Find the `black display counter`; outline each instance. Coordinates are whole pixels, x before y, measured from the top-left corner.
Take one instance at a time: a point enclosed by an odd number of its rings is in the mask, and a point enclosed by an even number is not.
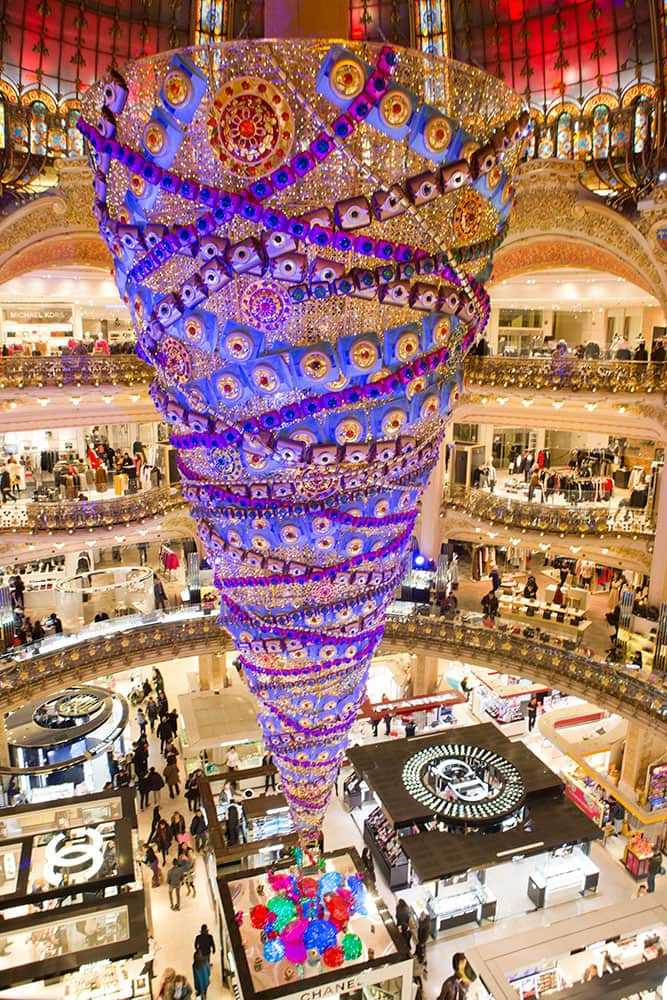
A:
[[[371,850],[378,866],[390,888],[394,890],[405,888],[410,885],[411,879],[410,863],[402,849],[399,840],[379,808],[371,813],[364,823],[364,841]]]
[[[588,842],[601,837],[601,829],[564,796],[562,780],[521,743],[511,742],[491,723],[412,739],[395,740],[347,750],[351,763],[382,804],[376,824],[385,823],[379,834],[365,823],[364,840],[372,849],[391,888],[409,885],[410,868],[422,883],[500,865],[516,857],[547,853],[560,847]],[[400,855],[400,866],[394,870]]]

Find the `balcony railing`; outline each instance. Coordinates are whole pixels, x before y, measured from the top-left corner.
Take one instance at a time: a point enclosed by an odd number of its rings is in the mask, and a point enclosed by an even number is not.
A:
[[[541,358],[510,358],[502,357],[470,357],[465,361],[464,376],[467,384],[520,389],[563,388],[572,391],[604,391],[624,393],[635,393],[667,391],[667,362],[614,361]]]
[[[217,625],[215,615],[203,612],[198,608],[185,608],[178,611],[121,617],[91,626],[72,636],[55,636],[0,658],[0,704],[5,711],[27,700],[38,686],[43,690],[55,690],[58,685],[89,679],[121,669],[199,653],[213,646],[219,651],[232,648],[229,635]],[[648,722],[667,734],[667,689],[657,681],[629,671],[541,641],[456,621],[416,616],[405,618],[389,616],[384,639],[413,651],[423,651],[436,656],[451,656],[473,663],[496,664],[508,673],[542,679],[564,691],[587,692],[610,710]]]
[[[160,487],[122,496],[113,496],[108,499],[73,501],[30,501],[4,505],[0,510],[0,531],[30,530],[34,533],[42,531],[71,531],[100,528],[140,521],[163,514],[167,511],[183,505],[180,489],[172,487]]]
[[[65,387],[76,387],[84,385],[144,385],[151,381],[151,371],[135,354],[108,354],[37,357],[14,355],[0,358],[0,389],[50,386]]]
[[[636,538],[654,536],[656,526],[643,512],[626,507],[621,507],[610,510],[601,505],[573,505],[545,504],[516,500],[475,489],[459,491],[455,490],[452,495],[443,497],[442,509],[444,513],[449,508],[460,509],[472,517],[480,518],[491,523],[510,527],[564,535],[571,534],[595,536],[622,535]]]
[[[457,658],[473,663],[504,662],[504,668],[511,674],[529,677],[547,674],[551,683],[568,692],[568,681],[573,689],[597,691],[602,704],[626,715],[638,714],[660,722],[660,730],[667,730],[667,688],[659,682],[617,666],[601,662],[575,651],[570,651],[533,639],[503,631],[429,617],[413,616],[407,618],[396,617],[388,619],[384,637],[411,649],[428,648],[433,656],[455,650]]]

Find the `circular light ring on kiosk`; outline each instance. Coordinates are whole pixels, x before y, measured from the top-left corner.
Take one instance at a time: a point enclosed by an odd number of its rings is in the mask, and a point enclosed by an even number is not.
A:
[[[411,757],[403,767],[402,777],[405,788],[415,799],[431,811],[456,823],[481,825],[496,822],[513,813],[524,803],[525,788],[520,774],[516,767],[500,755],[486,748],[456,744],[447,744],[423,748]]]

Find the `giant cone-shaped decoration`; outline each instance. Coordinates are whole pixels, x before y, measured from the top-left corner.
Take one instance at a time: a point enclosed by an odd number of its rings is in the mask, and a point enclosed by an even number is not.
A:
[[[396,48],[302,40],[234,43],[189,49],[138,61],[88,91],[80,127],[92,150],[96,217],[114,257],[117,283],[136,324],[140,355],[156,370],[151,397],[172,428],[183,484],[220,589],[223,623],[239,651],[247,682],[259,700],[266,745],[273,751],[296,826],[306,842],[316,837],[352,724],[364,694],[369,661],[382,636],[386,608],[401,574],[421,492],[437,459],[445,417],[458,390],[464,354],[488,318],[488,299],[480,281],[505,233],[512,197],[512,178],[522,153],[527,125],[518,97],[499,82],[470,67]]]

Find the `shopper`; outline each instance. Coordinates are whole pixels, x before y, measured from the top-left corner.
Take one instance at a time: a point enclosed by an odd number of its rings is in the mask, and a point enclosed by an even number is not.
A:
[[[211,975],[211,967],[209,959],[205,956],[197,949],[195,949],[192,969],[195,993],[200,997],[200,1000],[206,1000],[208,988],[209,988]]]
[[[538,708],[538,700],[536,695],[532,694],[528,704],[528,731],[531,732],[535,726]]]
[[[191,812],[198,811],[200,804],[199,778],[202,774],[201,770],[197,769],[188,776],[185,785],[185,797]]]
[[[186,831],[186,827],[184,818],[180,812],[175,811],[172,816],[170,827],[172,833],[172,837],[180,842],[179,838],[183,837]]]
[[[530,574],[524,587],[523,595],[525,599],[534,600],[537,598],[538,588],[535,577]]]
[[[168,605],[167,596],[162,582],[155,573],[153,576],[153,589],[156,609],[166,610]]]
[[[389,708],[383,708],[381,716],[385,726],[385,735],[389,737],[391,730],[391,722],[392,718],[391,713]],[[385,694],[383,694],[382,699],[382,703],[385,704],[389,702],[388,696]]]
[[[166,746],[164,752],[165,758],[165,763],[170,764],[176,763],[179,755],[179,751],[174,742],[171,739]]]
[[[20,574],[17,574],[14,578],[13,589],[17,607],[23,610],[24,608],[24,599],[25,585]],[[60,630],[62,632],[62,626]]]
[[[493,565],[489,574],[490,579],[492,584],[492,588],[494,593],[498,590],[501,584],[501,577],[497,565]]]
[[[481,605],[485,616],[486,622],[492,626],[499,609],[499,602],[493,590],[491,590],[481,599]]]
[[[157,728],[157,737],[161,740],[160,751],[164,756],[166,746],[171,740],[172,732],[170,723],[166,715],[162,715]]]
[[[149,799],[151,788],[151,780],[148,772],[139,778],[136,786],[139,793],[140,803],[139,807],[141,811],[149,805]]]
[[[662,341],[655,342],[652,348],[651,355],[651,362],[663,363],[667,358],[667,352]]]
[[[155,835],[155,843],[162,856],[162,864],[166,865],[166,856],[170,849],[172,842],[172,836],[169,824],[161,817],[158,823]]]
[[[453,970],[453,974],[444,981],[438,1000],[463,1000],[467,997],[470,984],[476,979],[476,975],[469,966],[465,954],[461,953],[455,953],[452,960]]]
[[[138,707],[136,715],[136,721],[141,735],[145,735],[147,726],[147,719],[142,708]]]
[[[657,844],[649,861],[647,879],[647,890],[649,894],[655,892],[655,884],[656,876],[661,872],[662,866],[662,854]]]
[[[552,601],[553,604],[562,606],[564,602],[564,596],[560,582],[556,587]]]
[[[161,693],[164,694],[164,682],[163,677],[160,670],[156,665],[153,669],[152,680],[153,686],[158,695]]]
[[[183,870],[179,863],[178,858],[174,858],[172,862],[172,867],[168,870],[167,877],[167,882],[169,893],[170,905],[172,910],[180,910],[180,889],[183,879]]]
[[[10,498],[13,502],[17,502],[17,497],[11,492],[11,477],[5,465],[1,465],[0,468],[0,491],[2,494],[2,503],[6,503]]]
[[[144,845],[144,855],[143,862],[152,870],[152,885],[154,888],[159,886],[159,865],[157,856],[152,846],[148,843]]]
[[[173,1000],[173,991],[176,974],[174,969],[169,967],[165,969],[160,987],[158,991],[156,1000]]]
[[[147,839],[147,843],[151,843],[154,839],[156,835],[157,828],[159,823],[162,818],[160,812],[159,806],[155,804],[153,811],[152,817],[151,828]]]
[[[177,974],[174,979],[174,984],[172,996],[174,1000],[191,1000],[192,994],[192,988],[185,977],[179,974]]]
[[[146,714],[150,728],[151,734],[152,736],[154,734],[157,717],[157,705],[152,695],[151,694],[146,704]]]
[[[264,793],[266,794],[270,790],[275,791],[276,785],[275,771],[266,774],[264,782]],[[262,758],[262,767],[269,767],[274,765],[273,754],[269,751],[267,751]]]
[[[179,722],[178,724],[178,713],[176,709],[174,709],[169,712],[167,717],[171,728],[172,735],[175,739],[178,733]]]
[[[405,900],[400,897],[397,902],[395,917],[395,921],[399,931],[405,936],[405,928],[409,929],[410,913],[409,907]]]
[[[197,896],[194,878],[194,874],[196,858],[193,848],[186,844],[182,844],[179,848],[178,860],[183,872],[183,883],[186,887],[187,895]]]
[[[228,770],[236,770],[239,768],[240,760],[239,755],[234,745],[231,745],[227,753],[226,766]]]
[[[201,925],[200,932],[196,937],[194,941],[194,950],[199,952],[210,961],[211,954],[215,954],[216,950],[214,939],[208,930],[206,923]]]
[[[376,878],[373,858],[369,846],[364,846],[361,857],[365,873],[364,878],[367,888],[371,891],[375,891],[376,883]]]
[[[203,851],[207,840],[207,828],[205,819],[200,808],[197,808],[190,824],[190,834],[193,838],[196,851]]]
[[[163,775],[169,789],[169,795],[172,799],[176,797],[180,794],[180,775],[178,765],[175,761],[166,765],[163,771]]]
[[[155,809],[157,810],[161,795],[161,790],[164,786],[165,783],[162,777],[155,769],[155,767],[151,766],[148,773],[148,777],[150,790],[153,792],[153,800],[155,805]]]
[[[426,948],[431,931],[431,918],[427,912],[422,910],[419,917],[417,928],[417,946],[420,950],[419,960],[423,963],[425,962]]]

